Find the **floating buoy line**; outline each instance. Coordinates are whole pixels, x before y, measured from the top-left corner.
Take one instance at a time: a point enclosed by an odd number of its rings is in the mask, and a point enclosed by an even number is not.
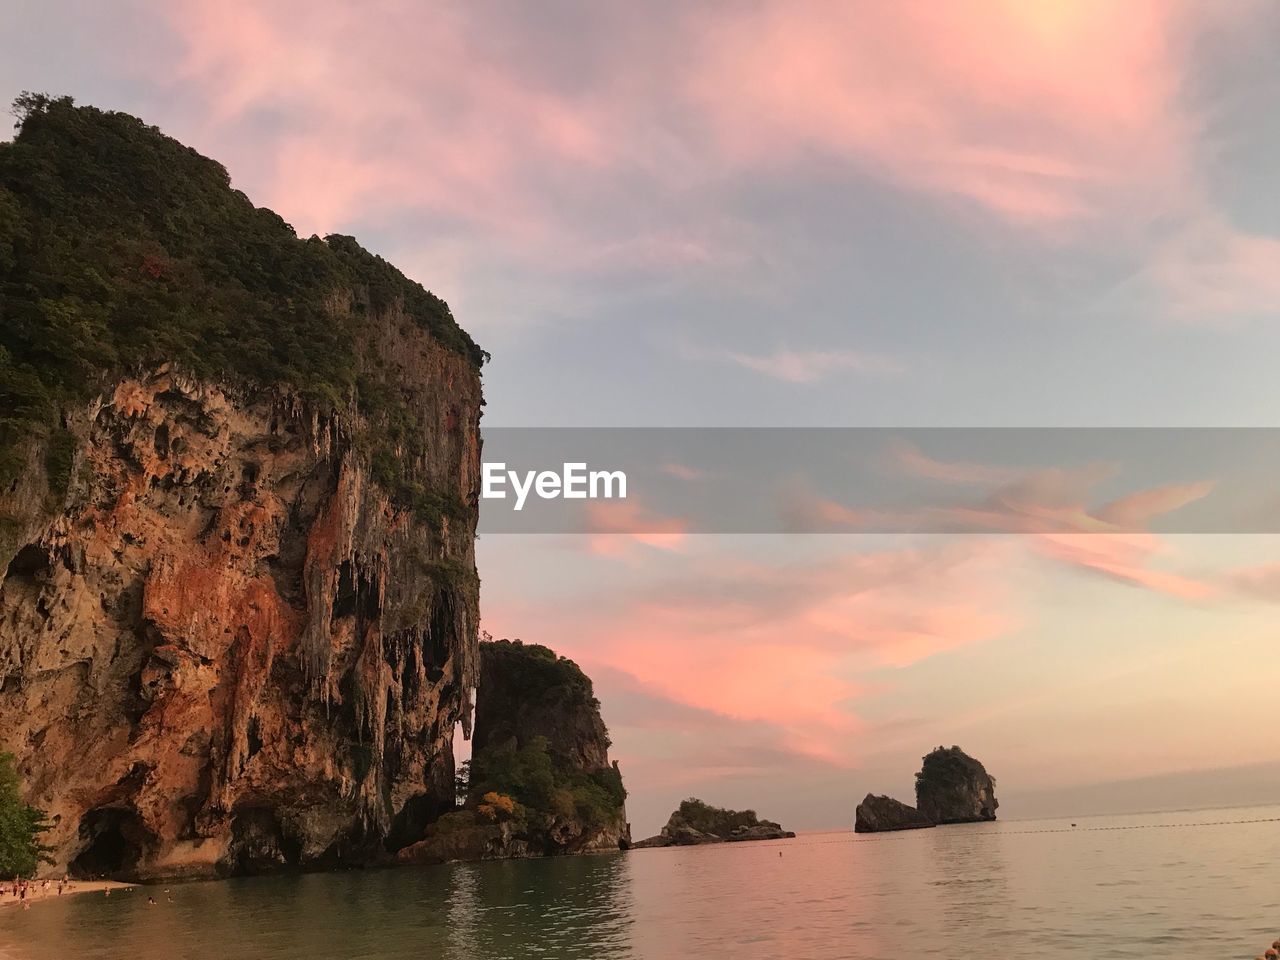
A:
[[[1001,836],[1094,832],[1112,832],[1151,829],[1170,829],[1272,823],[1280,823],[1280,817],[1250,819],[1205,821],[1177,823],[1161,823],[1084,827],[1050,827],[1038,829],[1016,830],[1001,830],[980,834],[986,836],[997,834]],[[875,842],[886,837],[864,837],[860,836],[850,841],[843,840],[821,841],[817,842]],[[914,833],[920,831],[886,831],[894,833]],[[1279,952],[1276,960],[1280,960]]]

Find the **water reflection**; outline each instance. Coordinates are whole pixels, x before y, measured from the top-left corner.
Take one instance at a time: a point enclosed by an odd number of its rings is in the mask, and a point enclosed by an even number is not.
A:
[[[89,894],[41,904],[29,911],[6,911],[0,922],[3,937],[29,960],[112,960],[127,955],[143,960],[206,959],[215,943],[220,960],[260,960],[267,957],[308,957],[317,960],[390,960],[438,955],[453,960],[503,960],[538,955],[571,958],[626,957],[633,917],[628,860],[621,854],[536,861],[518,861],[320,875],[250,878],[172,886],[172,903],[160,889],[140,888],[108,898]],[[147,895],[155,895],[159,903],[149,907]]]
[[[208,960],[410,960],[511,960],[528,957],[645,960],[690,957],[747,960],[800,957],[822,960],[894,960],[972,955],[1060,960],[1252,955],[1275,935],[1270,925],[1280,909],[1273,865],[1280,860],[1280,809],[1230,812],[1240,822],[1218,825],[1223,813],[1100,819],[1077,831],[1001,822],[860,839],[847,832],[803,835],[794,840],[540,860],[240,880],[172,886],[172,903],[155,887],[106,897],[83,895],[38,904],[30,910],[0,909],[0,940],[25,960]]]

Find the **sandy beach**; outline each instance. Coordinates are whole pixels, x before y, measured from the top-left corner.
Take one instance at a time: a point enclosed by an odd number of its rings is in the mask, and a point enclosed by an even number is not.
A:
[[[94,893],[102,895],[108,890],[114,891],[134,889],[136,884],[111,881],[73,881],[69,887],[64,887],[61,897]],[[42,881],[36,881],[28,887],[26,900],[33,905],[45,900],[55,899],[59,897],[56,881],[50,881],[48,888],[41,888]],[[5,882],[0,887],[0,908],[20,908],[22,900],[13,894],[13,882]]]

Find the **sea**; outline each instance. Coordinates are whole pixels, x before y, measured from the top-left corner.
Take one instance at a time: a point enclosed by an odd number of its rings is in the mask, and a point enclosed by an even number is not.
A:
[[[137,888],[108,897],[90,893],[37,903],[28,911],[0,908],[0,950],[19,960],[363,960],[485,960],[537,958],[908,960],[939,958],[1114,960],[1228,960],[1257,957],[1280,935],[1280,810],[1279,806],[1037,821],[1011,820],[869,836],[843,831],[804,833],[790,840],[646,850],[576,857],[249,878]]]

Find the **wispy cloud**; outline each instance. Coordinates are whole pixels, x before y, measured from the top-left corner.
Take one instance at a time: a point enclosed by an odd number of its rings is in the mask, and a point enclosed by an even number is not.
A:
[[[1208,209],[1199,209],[1184,224],[1155,245],[1144,266],[1111,297],[1121,304],[1155,302],[1163,306],[1162,316],[1172,322],[1193,325],[1216,324],[1226,320],[1248,320],[1280,313],[1280,238],[1242,230]]]
[[[850,506],[815,493],[801,482],[788,488],[780,509],[789,528],[798,531],[868,531],[885,528],[956,533],[1016,533],[1040,556],[1081,570],[1185,600],[1205,600],[1221,592],[1221,586],[1212,580],[1165,570],[1155,565],[1167,554],[1162,538],[1147,529],[1152,521],[1206,497],[1215,488],[1212,481],[1155,486],[1096,506],[1098,485],[1116,475],[1114,464],[1094,463],[1070,468],[1052,467],[1020,469],[974,462],[937,460],[904,441],[891,445],[886,462],[902,474],[978,490],[961,503],[925,504],[893,513]]]
[[[725,352],[724,357],[735,364],[774,379],[797,384],[815,383],[841,373],[888,375],[900,373],[901,367],[889,359],[876,355],[844,350],[823,351],[819,350],[799,351],[780,348],[768,355],[756,355],[737,352]]]
[[[626,551],[630,545],[638,544],[666,551],[678,550],[687,538],[688,524],[681,518],[661,515],[645,508],[634,495],[625,500],[591,501],[586,505],[586,530],[590,535],[587,540],[588,550],[601,555],[616,555]]]
[[[709,479],[710,475],[707,471],[678,462],[669,462],[664,464],[659,468],[662,473],[675,478],[691,482],[703,481]]]

